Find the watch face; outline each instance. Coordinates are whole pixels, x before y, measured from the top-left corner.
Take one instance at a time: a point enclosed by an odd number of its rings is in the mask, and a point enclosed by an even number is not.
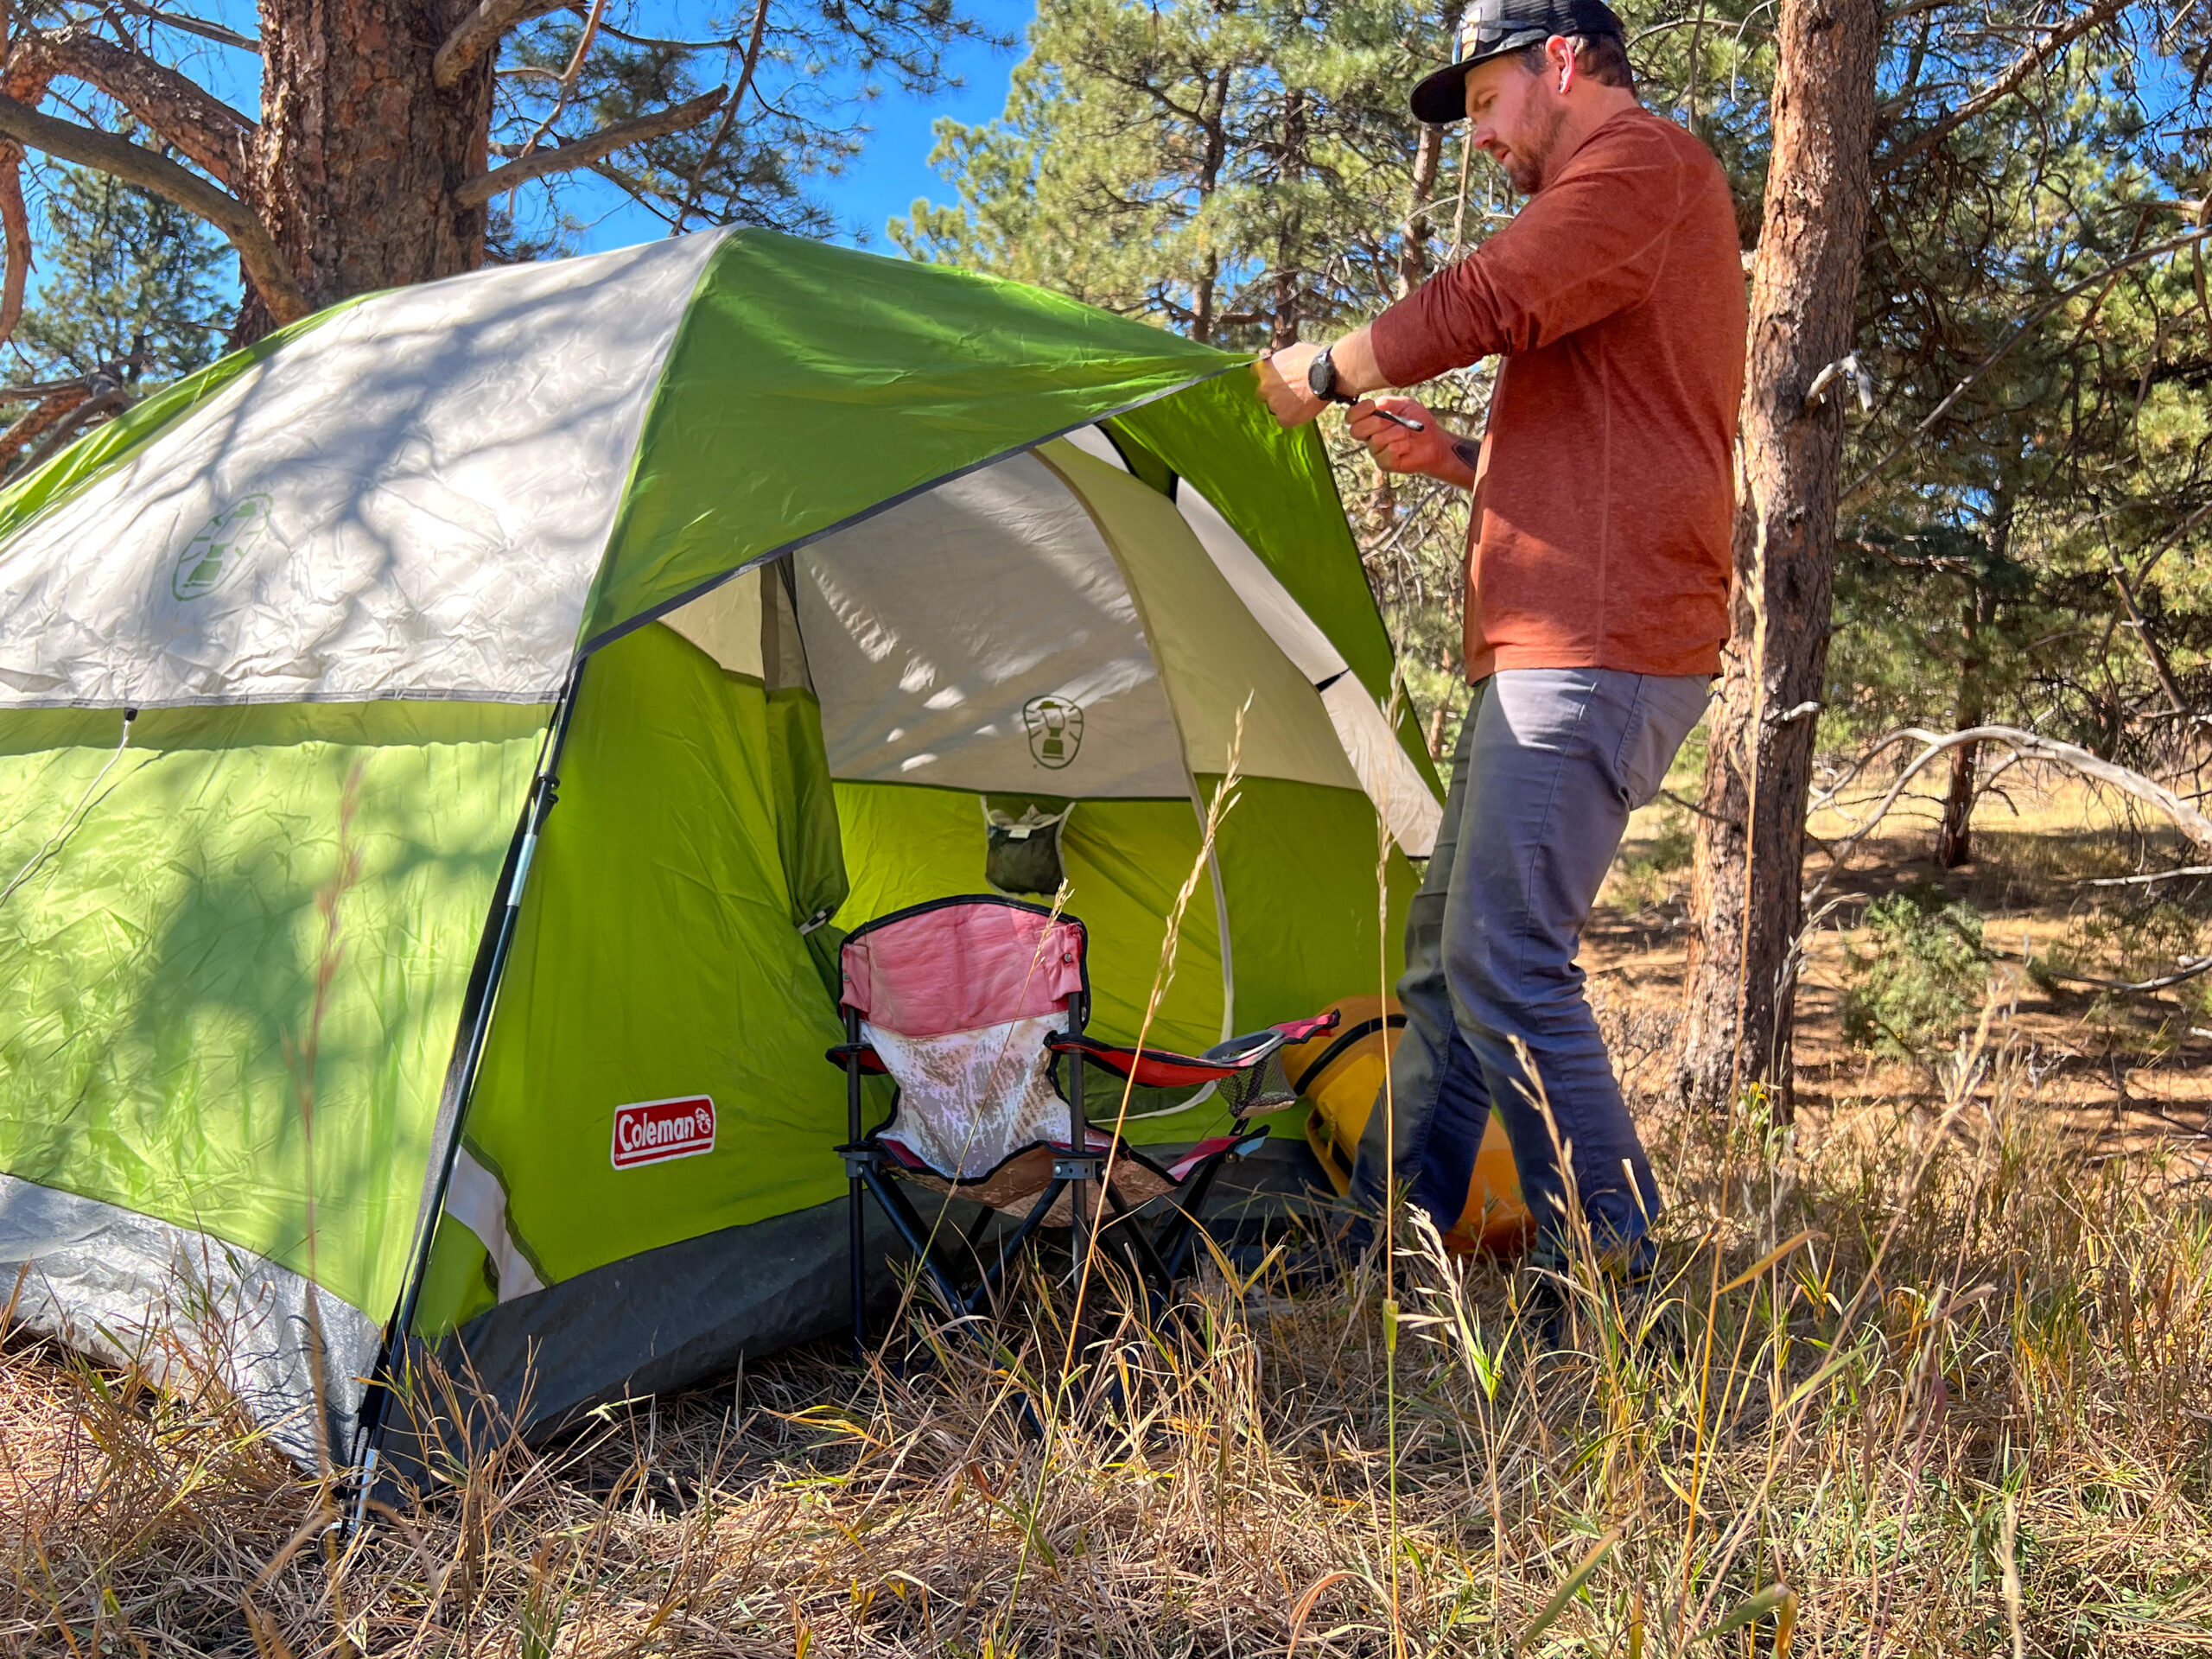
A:
[[[1334,392],[1335,375],[1333,363],[1328,353],[1325,351],[1314,359],[1309,368],[1308,376],[1309,389],[1316,397],[1329,399]]]

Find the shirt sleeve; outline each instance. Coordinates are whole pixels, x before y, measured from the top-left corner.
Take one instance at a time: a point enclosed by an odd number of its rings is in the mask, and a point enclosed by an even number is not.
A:
[[[1631,130],[1617,136],[1600,132],[1573,158],[1563,175],[1532,197],[1510,223],[1462,259],[1383,312],[1371,326],[1370,340],[1378,366],[1393,386],[1409,386],[1494,354],[1533,351],[1643,301],[1651,293],[1683,209],[1683,170],[1661,134]]]

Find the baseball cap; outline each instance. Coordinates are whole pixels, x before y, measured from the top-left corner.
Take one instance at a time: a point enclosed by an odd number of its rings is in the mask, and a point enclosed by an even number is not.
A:
[[[1426,124],[1447,124],[1465,118],[1464,84],[1467,72],[1478,63],[1562,35],[1626,37],[1622,20],[1601,0],[1472,0],[1463,15],[1453,41],[1453,62],[1419,82],[1409,99],[1413,113]]]

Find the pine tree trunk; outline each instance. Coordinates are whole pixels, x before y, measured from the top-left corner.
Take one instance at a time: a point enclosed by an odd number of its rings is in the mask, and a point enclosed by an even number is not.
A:
[[[1986,717],[1986,632],[1995,621],[1997,598],[1993,579],[1970,581],[1961,609],[1962,647],[1958,694],[1954,714],[1954,731],[1966,731],[1984,724]],[[1940,868],[1956,869],[1972,860],[1971,820],[1974,802],[1979,743],[1966,743],[1950,751],[1948,783],[1936,838],[1936,860]],[[1988,534],[1992,572],[2003,564],[2008,554],[2012,506],[2009,493],[2001,488],[1997,494]]]
[[[1433,200],[1443,149],[1444,128],[1424,124],[1418,138],[1411,180],[1410,196],[1405,232],[1401,243],[1396,298],[1402,299],[1428,275],[1427,244],[1432,232],[1428,213]]]
[[[1821,369],[1849,351],[1866,230],[1881,14],[1878,0],[1783,0],[1777,20],[1779,67],[1771,103],[1774,143],[1753,283],[1730,639],[1713,714],[1692,880],[1692,932],[1679,1083],[1688,1101],[1724,1106],[1745,1082],[1768,1082],[1787,1105],[1806,808],[1830,622],[1844,401],[1839,391],[1808,410],[1805,392]]]
[[[1278,351],[1299,340],[1302,315],[1300,260],[1302,257],[1302,218],[1294,211],[1283,219],[1278,238],[1274,278],[1270,347]],[[1307,131],[1307,95],[1303,89],[1293,88],[1286,94],[1279,176],[1292,184],[1303,179],[1306,162]]]
[[[431,78],[434,56],[471,5],[457,0],[263,0],[258,9],[264,58],[262,118],[248,194],[312,305],[320,306],[365,291],[423,282],[475,269],[483,263],[487,209],[457,205],[453,192],[485,169],[493,73],[489,55],[479,60],[450,91],[439,91]],[[267,331],[268,314],[251,297],[234,335],[241,342]]]
[[[1942,869],[1955,869],[1971,861],[1971,829],[1979,742],[1960,744],[1950,752],[1948,781],[1936,839],[1936,862]],[[1983,723],[1984,711],[1979,674],[1970,666],[1962,675],[1954,730],[1967,730]]]

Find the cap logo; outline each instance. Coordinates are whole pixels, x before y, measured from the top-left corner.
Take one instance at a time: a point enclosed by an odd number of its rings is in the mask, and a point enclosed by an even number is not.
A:
[[[1485,5],[1484,0],[1474,0],[1463,13],[1454,42],[1454,60],[1464,59],[1471,54],[1478,41],[1483,22],[1493,20],[1484,14],[1496,12],[1495,5]]]

